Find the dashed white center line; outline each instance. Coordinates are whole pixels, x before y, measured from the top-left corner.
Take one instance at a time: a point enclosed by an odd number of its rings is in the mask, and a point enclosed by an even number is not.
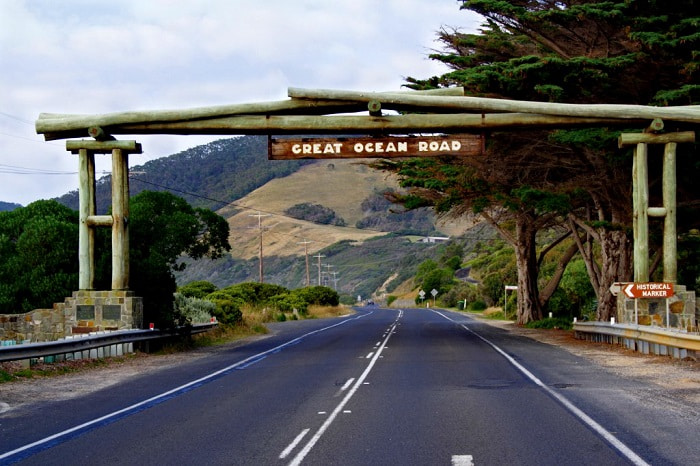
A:
[[[287,457],[294,449],[303,438],[310,430],[311,429],[307,428],[302,431],[282,452],[278,458],[283,459]]]
[[[374,354],[374,352],[370,352],[365,358],[367,359],[371,359]]]
[[[453,455],[451,461],[452,466],[473,466],[474,464],[472,455]]]
[[[378,360],[394,329],[396,324],[393,324],[388,336],[386,337],[376,353],[372,359],[368,365],[341,402],[336,407],[316,433],[310,439],[291,461],[288,466],[299,466],[303,460],[322,436],[335,419],[341,412],[345,412],[344,408],[353,396],[359,387],[366,379],[376,362]]]

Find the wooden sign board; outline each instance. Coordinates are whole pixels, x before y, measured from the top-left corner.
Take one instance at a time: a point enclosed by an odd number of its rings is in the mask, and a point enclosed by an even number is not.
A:
[[[623,290],[626,296],[633,299],[636,298],[671,298],[674,294],[673,283],[667,283],[661,282],[657,283],[653,282],[637,282],[633,283],[629,283],[624,286]]]
[[[268,154],[269,160],[373,158],[420,157],[449,156],[469,156],[482,155],[484,151],[483,136],[476,134],[457,134],[453,135],[423,136],[344,137],[328,138],[292,138],[270,139]]]

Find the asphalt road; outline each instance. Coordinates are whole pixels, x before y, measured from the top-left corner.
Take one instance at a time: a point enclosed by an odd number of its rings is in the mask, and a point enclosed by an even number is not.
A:
[[[18,417],[0,418],[0,464],[124,464],[157,465],[196,464],[258,465],[294,464],[327,465],[445,465],[694,464],[696,457],[697,419],[680,419],[637,404],[625,393],[648,389],[642,382],[617,378],[562,350],[508,334],[459,314],[429,309],[382,309],[371,307],[343,319],[297,321],[274,325],[274,336],[149,374],[80,398],[42,404]]]

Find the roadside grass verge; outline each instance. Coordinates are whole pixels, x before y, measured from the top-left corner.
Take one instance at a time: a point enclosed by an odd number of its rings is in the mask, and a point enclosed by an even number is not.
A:
[[[269,331],[265,323],[287,320],[332,318],[347,315],[353,312],[348,306],[324,306],[310,305],[306,314],[281,313],[267,309],[253,306],[242,306],[243,321],[237,325],[221,325],[205,333],[181,337],[162,344],[152,355],[172,354],[207,347],[221,345],[257,335],[266,335]],[[62,361],[51,363],[36,363],[27,368],[25,364],[18,362],[10,362],[0,363],[0,383],[10,382],[38,377],[46,377],[57,376],[118,364],[124,364],[136,358],[149,356],[152,354],[137,352],[122,356],[99,359],[86,359]],[[280,319],[280,315],[284,315],[284,319]]]

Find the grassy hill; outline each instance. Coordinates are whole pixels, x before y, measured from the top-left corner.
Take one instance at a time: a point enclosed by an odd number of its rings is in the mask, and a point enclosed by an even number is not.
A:
[[[318,262],[314,255],[322,254],[323,271],[337,272],[325,276],[335,279],[339,291],[354,296],[366,296],[380,289],[390,289],[413,274],[418,263],[434,254],[440,246],[417,243],[409,239],[426,235],[455,236],[462,234],[472,225],[466,222],[437,220],[429,208],[406,212],[386,201],[384,191],[400,189],[394,177],[372,169],[360,160],[290,161],[271,161],[267,159],[267,139],[258,135],[219,140],[131,168],[131,195],[146,190],[166,190],[184,198],[192,205],[216,210],[229,221],[232,254],[218,261],[188,261],[188,268],[177,275],[178,283],[183,284],[193,280],[208,280],[220,286],[246,281],[257,281],[259,277],[260,223],[263,228],[264,281],[294,288],[306,285],[305,240],[310,260],[312,283],[318,283]],[[100,213],[105,213],[110,205],[110,176],[97,181],[97,203]],[[58,199],[61,203],[78,210],[78,192],[70,192]]]
[[[413,275],[418,264],[427,258],[435,256],[441,245],[414,242],[416,236],[402,234],[402,230],[428,228],[423,234],[461,235],[473,225],[465,221],[437,221],[428,209],[407,213],[392,213],[389,208],[397,208],[377,200],[385,189],[399,189],[395,178],[374,170],[356,160],[318,161],[304,166],[291,175],[272,180],[218,212],[229,221],[230,231],[231,255],[221,260],[190,262],[187,269],[177,276],[180,283],[203,279],[222,286],[243,281],[257,281],[259,277],[260,232],[257,214],[261,214],[264,281],[293,288],[304,286],[306,282],[306,267],[304,241],[312,241],[306,246],[309,255],[311,283],[318,284],[318,259],[312,256],[322,254],[322,273],[322,284],[337,287],[340,292],[355,297],[359,295],[366,297],[383,288],[389,291]],[[290,207],[304,203],[319,204],[333,211],[347,226],[326,225],[293,218],[285,213]],[[383,220],[375,223],[379,228],[359,228],[355,226],[370,218]],[[327,281],[337,277],[337,282]]]

